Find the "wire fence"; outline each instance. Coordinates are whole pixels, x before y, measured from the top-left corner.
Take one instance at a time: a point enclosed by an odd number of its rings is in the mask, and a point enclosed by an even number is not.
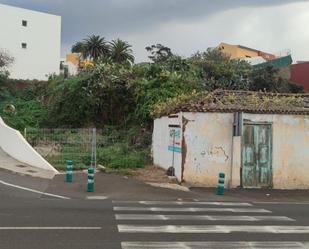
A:
[[[95,158],[96,150],[96,146],[93,145],[96,144],[96,129],[42,129],[26,128],[24,134],[24,136],[28,142],[32,145],[35,150],[49,162],[58,169],[65,169],[66,161],[69,160],[74,160],[74,169],[86,169],[91,165],[95,166],[96,164]]]
[[[47,129],[27,128],[24,132],[24,136],[29,143],[34,147],[34,149],[50,163],[59,170],[65,170],[67,160],[73,160],[75,170],[85,169],[92,165],[100,164],[108,168],[118,169],[123,168],[139,168],[149,164],[150,160],[151,133],[144,131],[138,127],[127,129],[119,129],[112,127],[106,127],[103,129]]]

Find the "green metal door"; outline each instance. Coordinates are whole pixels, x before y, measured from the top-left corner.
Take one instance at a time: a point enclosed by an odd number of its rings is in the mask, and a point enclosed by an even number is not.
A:
[[[271,125],[267,124],[245,124],[244,127],[242,149],[242,183],[243,187],[272,187],[272,167],[271,163],[272,159],[272,138]]]

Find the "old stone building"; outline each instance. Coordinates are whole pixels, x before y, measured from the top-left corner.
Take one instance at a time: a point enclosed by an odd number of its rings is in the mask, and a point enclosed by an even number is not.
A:
[[[160,112],[154,122],[153,143],[153,152],[154,164],[166,169],[172,166],[175,170],[175,175],[179,181],[183,181],[193,186],[202,186],[213,187],[217,186],[218,174],[223,171],[226,175],[226,185],[231,188],[239,187],[252,188],[309,189],[309,95],[279,94],[257,92],[229,91],[216,91],[212,93],[201,94],[189,100],[166,108]]]

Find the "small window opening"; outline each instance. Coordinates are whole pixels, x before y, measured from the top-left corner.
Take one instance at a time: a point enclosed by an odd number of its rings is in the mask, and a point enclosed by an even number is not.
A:
[[[27,43],[22,43],[21,45],[23,49],[27,49]]]
[[[27,27],[28,26],[28,22],[26,20],[22,20],[22,26]]]

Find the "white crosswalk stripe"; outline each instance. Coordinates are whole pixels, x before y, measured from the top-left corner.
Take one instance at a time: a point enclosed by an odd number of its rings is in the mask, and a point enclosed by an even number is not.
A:
[[[278,233],[287,234],[309,234],[309,226],[255,226],[251,225],[251,226],[246,225],[238,226],[240,225],[235,226],[231,225],[147,225],[149,226],[143,225],[118,225],[119,232],[126,233],[193,233],[191,234],[198,233],[230,233],[234,232],[253,233],[273,233],[280,234]]]
[[[173,201],[113,201],[113,203],[118,204],[134,204],[153,205],[196,205],[200,206],[200,205],[219,206],[236,206],[249,207],[253,205],[249,203],[225,202],[202,202],[204,201],[198,202],[193,202]]]
[[[274,242],[122,242],[122,249],[203,249],[207,248],[216,249],[309,249],[309,243],[293,242],[283,242],[278,241]]]
[[[294,221],[294,219],[289,218],[285,216],[238,216],[216,215],[164,215],[144,214],[115,214],[116,220],[190,220],[195,221],[199,220],[216,221],[253,221],[251,222],[258,221]]]
[[[309,249],[309,226],[301,225],[299,226],[295,225],[295,219],[285,216],[274,215],[271,210],[255,207],[250,203],[224,202],[192,201],[188,202],[182,201],[113,201],[114,205],[115,218],[118,223],[118,230],[121,235],[130,234],[135,238],[134,241],[123,241],[121,245],[123,249],[213,249]],[[277,241],[274,236],[274,241],[250,241],[250,236],[254,236],[258,234],[293,235],[308,236],[308,242],[284,241]],[[206,234],[215,236],[220,235],[220,241],[186,241],[187,236],[192,236],[195,234],[202,240],[209,238],[198,234]],[[229,234],[235,234],[237,233],[243,234],[247,241],[233,241],[229,242],[222,239]],[[152,239],[152,235],[161,235],[155,239],[160,240],[160,238],[170,238],[172,241],[161,240],[163,241],[138,241],[138,238],[144,238],[148,233]],[[175,241],[174,236],[180,234],[183,241]]]
[[[271,211],[264,209],[243,208],[204,208],[206,207],[201,208],[191,207],[180,207],[182,208],[176,207],[177,208],[169,207],[140,207],[120,206],[116,206],[118,207],[114,207],[114,211],[141,211],[162,212],[222,212],[243,213],[271,213]]]

